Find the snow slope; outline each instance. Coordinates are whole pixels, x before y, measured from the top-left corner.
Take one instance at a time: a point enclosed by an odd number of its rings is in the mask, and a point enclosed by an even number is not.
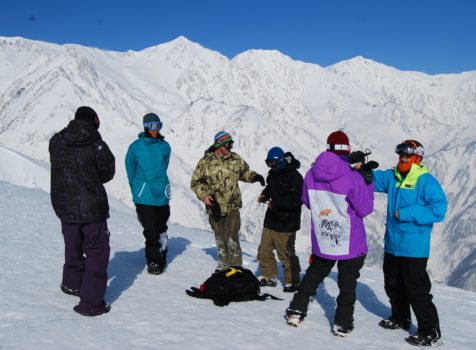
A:
[[[123,211],[112,209],[109,222],[112,252],[108,271],[110,280],[105,298],[113,305],[110,313],[94,318],[81,317],[72,310],[78,299],[60,292],[63,257],[63,242],[59,223],[52,210],[48,194],[42,190],[23,187],[0,181],[0,211],[2,215],[0,257],[2,272],[0,287],[0,349],[45,349],[192,349],[272,349],[283,348],[343,350],[368,349],[411,349],[402,339],[409,334],[401,330],[392,331],[384,330],[377,325],[378,321],[389,314],[388,302],[383,289],[383,278],[380,269],[365,267],[357,287],[358,299],[355,312],[356,330],[346,338],[337,338],[331,334],[337,292],[336,271],[332,272],[317,292],[315,301],[310,304],[309,315],[300,328],[288,327],[283,317],[291,296],[282,292],[281,287],[262,289],[284,299],[280,301],[272,300],[234,303],[222,308],[213,305],[211,301],[192,298],[184,293],[191,286],[199,286],[216,267],[216,250],[211,232],[171,225],[169,229],[170,235],[167,271],[158,277],[146,273],[144,261],[143,238],[133,210]],[[475,293],[434,283],[433,288],[434,300],[439,310],[445,349],[472,350],[476,345],[476,338],[473,331],[476,301]],[[242,242],[245,266],[257,274],[257,244]],[[306,256],[301,254],[301,262],[305,266]]]

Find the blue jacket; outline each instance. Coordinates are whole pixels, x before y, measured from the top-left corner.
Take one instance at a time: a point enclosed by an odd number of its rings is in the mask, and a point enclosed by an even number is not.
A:
[[[388,194],[387,215],[387,222],[385,236],[385,251],[395,256],[408,257],[429,257],[431,232],[433,224],[444,219],[447,208],[447,199],[438,181],[429,173],[427,168],[422,165],[413,164],[409,173],[404,179],[396,168],[383,171],[377,170],[373,172],[375,181],[374,182],[376,192],[384,192]],[[399,210],[399,220],[394,216],[395,210]]]
[[[125,162],[128,180],[130,185],[134,203],[157,206],[168,205],[170,198],[170,186],[167,174],[167,169],[169,164],[171,149],[168,143],[161,137],[156,139],[148,137],[143,132],[138,135],[138,139],[133,142],[129,147],[126,155]]]

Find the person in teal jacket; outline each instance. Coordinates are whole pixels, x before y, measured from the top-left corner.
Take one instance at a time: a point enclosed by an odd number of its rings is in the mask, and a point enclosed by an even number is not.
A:
[[[160,133],[162,126],[160,119],[155,113],[148,113],[143,118],[144,131],[139,134],[137,139],[129,146],[125,160],[127,175],[136,209],[138,219],[144,229],[143,233],[145,238],[145,255],[147,262],[148,273],[157,275],[163,272],[166,264],[167,246],[168,237],[167,232],[167,224],[170,214],[170,186],[167,174],[171,151],[170,146]]]
[[[397,167],[384,171],[377,170],[373,171],[375,191],[387,193],[388,198],[383,267],[385,290],[390,301],[392,314],[389,318],[381,320],[379,326],[388,329],[397,329],[402,328],[407,330],[411,328],[411,307],[417,320],[418,328],[416,333],[405,339],[410,344],[420,346],[435,346],[440,341],[441,335],[437,310],[432,301],[431,284],[426,268],[430,251],[430,241],[433,224],[444,219],[447,208],[447,200],[440,184],[429,172],[427,168],[421,163],[424,153],[424,147],[416,140],[407,140],[396,146],[395,152],[399,155],[399,161]]]

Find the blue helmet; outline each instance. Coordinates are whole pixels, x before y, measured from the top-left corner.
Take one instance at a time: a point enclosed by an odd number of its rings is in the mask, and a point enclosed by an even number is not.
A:
[[[284,155],[284,151],[279,147],[272,147],[268,152],[267,157],[265,161],[269,168],[275,168],[282,162]]]

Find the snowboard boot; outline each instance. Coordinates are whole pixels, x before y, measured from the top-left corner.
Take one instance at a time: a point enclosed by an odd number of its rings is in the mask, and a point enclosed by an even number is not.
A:
[[[418,332],[406,338],[405,339],[406,342],[412,345],[417,346],[423,346],[434,347],[442,345],[441,337],[441,333],[439,327],[435,327],[430,333],[426,334],[425,334]]]
[[[79,305],[79,304],[74,307],[73,310],[79,314],[83,316],[87,316],[91,317],[98,316],[102,314],[107,313],[109,312],[111,308],[110,305],[103,301],[104,302],[100,305],[89,310],[86,310]]]
[[[291,326],[298,327],[298,326],[304,319],[306,315],[306,314],[299,311],[288,308],[287,310],[286,308],[286,316],[287,324]]]
[[[353,331],[354,327],[353,323],[350,324],[345,326],[344,326],[336,324],[334,325],[333,330],[334,335],[342,337],[346,337],[348,335]]]
[[[392,316],[387,319],[384,319],[379,322],[379,326],[386,329],[392,329],[390,330],[401,329],[408,330],[410,329],[412,324],[411,319],[399,320],[396,319]]]
[[[66,287],[62,282],[60,286],[62,292],[66,294],[79,297],[80,293],[80,290],[72,289]]]
[[[283,292],[288,293],[292,293],[297,291],[299,286],[298,284],[286,284],[284,288],[283,287]]]
[[[151,262],[150,264],[149,262],[147,269],[148,273],[154,275],[158,275],[162,273],[163,269],[159,264],[155,262]]]
[[[263,278],[259,281],[259,286],[262,287],[276,287],[277,283],[277,281],[273,279]]]

